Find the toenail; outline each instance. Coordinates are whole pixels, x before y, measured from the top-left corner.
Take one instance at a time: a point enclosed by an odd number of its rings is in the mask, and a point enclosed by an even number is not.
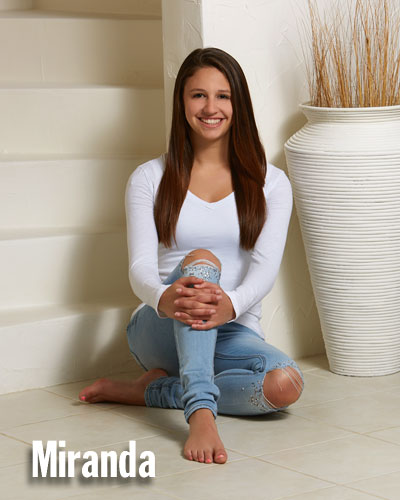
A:
[[[81,400],[84,401],[86,400],[86,396],[81,396]]]

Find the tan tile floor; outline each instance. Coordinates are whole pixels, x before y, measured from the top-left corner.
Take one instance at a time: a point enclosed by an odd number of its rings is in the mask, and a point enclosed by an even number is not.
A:
[[[305,375],[306,386],[301,399],[286,412],[254,418],[218,417],[220,433],[229,453],[228,463],[222,466],[215,464],[207,465],[187,461],[180,455],[187,433],[182,411],[108,404],[89,405],[80,403],[77,398],[78,391],[90,381],[62,385],[0,396],[0,499],[5,500],[39,500],[73,498],[77,500],[116,499],[166,500],[170,499],[193,500],[245,500],[291,499],[296,500],[366,500],[377,499],[400,500],[400,373],[386,377],[368,378],[342,377],[330,372],[324,355],[298,361]],[[51,478],[31,479],[31,443],[35,440],[64,440],[70,450],[122,451],[127,449],[129,439],[136,441],[138,461],[141,451],[152,450],[156,458],[156,478],[110,478],[86,479],[79,477],[71,479]],[[141,373],[137,370],[121,376],[128,379]]]

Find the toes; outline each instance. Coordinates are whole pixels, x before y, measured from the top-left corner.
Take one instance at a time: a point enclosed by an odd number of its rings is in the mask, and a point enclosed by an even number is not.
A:
[[[89,402],[89,398],[90,399],[87,394],[87,388],[84,388],[79,394],[79,400],[85,402]]]
[[[206,451],[205,454],[205,463],[211,463],[213,462],[212,453],[208,451]]]
[[[217,450],[215,454],[215,462],[218,463],[222,464],[226,462],[227,460],[227,455],[225,450],[221,449],[222,450]]]
[[[93,403],[98,402],[102,400],[101,394],[108,381],[108,380],[103,378],[98,380],[92,384],[82,389],[79,394],[79,399],[84,402],[89,403]]]

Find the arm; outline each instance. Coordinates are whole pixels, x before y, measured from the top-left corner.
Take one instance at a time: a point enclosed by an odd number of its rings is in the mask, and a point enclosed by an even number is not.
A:
[[[234,290],[226,291],[234,307],[235,315],[232,322],[254,305],[262,300],[271,290],[278,274],[286,242],[287,234],[293,203],[291,185],[285,173],[281,171],[267,198],[267,219],[254,247],[251,253],[251,258],[248,270],[240,285]]]
[[[154,187],[147,177],[143,168],[139,166],[131,175],[128,182],[125,195],[125,203],[127,226],[127,236],[129,259],[129,280],[133,291],[141,300],[155,309],[159,315],[157,308],[161,295],[169,286],[161,283],[158,271],[158,238],[153,214],[154,202]]]

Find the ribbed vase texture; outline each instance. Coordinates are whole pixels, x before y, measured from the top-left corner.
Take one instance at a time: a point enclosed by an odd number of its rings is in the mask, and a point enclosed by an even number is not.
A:
[[[320,108],[302,104],[301,108],[309,122],[285,143],[285,152],[314,292],[330,367],[333,372],[344,375],[363,376],[385,375],[400,371],[400,106],[373,108]]]

